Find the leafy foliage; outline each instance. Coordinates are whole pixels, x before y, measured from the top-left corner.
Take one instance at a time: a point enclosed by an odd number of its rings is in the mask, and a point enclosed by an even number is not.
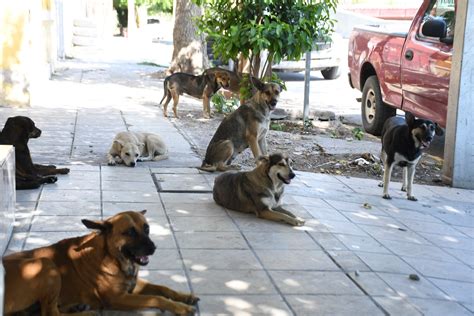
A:
[[[173,6],[173,0],[135,0],[135,5],[138,6],[147,5],[149,13],[163,12],[170,13],[172,12]],[[118,10],[122,10],[122,11],[127,8],[127,0],[113,0],[113,5],[114,9]]]
[[[236,0],[232,1],[226,0],[193,0],[196,4],[204,6],[204,14],[196,19],[199,29],[212,39],[214,52],[223,59],[236,59],[239,53],[252,60],[262,52],[267,51],[268,57],[264,64],[264,69],[271,66],[272,61],[279,63],[282,59],[299,60],[305,51],[312,50],[315,40],[328,40],[334,26],[334,22],[330,15],[336,8],[338,0]]]
[[[362,140],[364,136],[364,132],[361,128],[357,127],[352,130],[352,132],[353,136],[358,140]]]
[[[148,11],[149,14],[155,14],[159,12],[172,13],[173,9],[173,0],[149,0],[149,4]]]
[[[221,94],[217,93],[212,96],[211,101],[213,104],[215,108],[218,113],[224,113],[224,114],[233,112],[234,110],[238,108],[239,104],[238,100],[234,98],[227,99]]]

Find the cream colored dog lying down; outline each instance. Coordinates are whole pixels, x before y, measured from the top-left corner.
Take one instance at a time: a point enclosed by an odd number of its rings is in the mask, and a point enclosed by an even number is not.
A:
[[[150,133],[130,132],[120,132],[115,137],[112,145],[107,156],[109,165],[114,165],[122,163],[130,167],[135,167],[137,161],[144,161],[149,160],[158,161],[168,158],[166,145],[160,136]]]

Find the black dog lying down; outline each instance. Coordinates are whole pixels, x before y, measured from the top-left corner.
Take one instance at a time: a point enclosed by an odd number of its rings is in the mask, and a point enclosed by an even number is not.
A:
[[[382,133],[382,160],[384,164],[383,187],[383,198],[387,199],[391,198],[388,192],[388,189],[392,171],[394,164],[403,167],[403,182],[402,191],[406,191],[408,200],[416,201],[417,200],[412,193],[412,188],[416,165],[421,157],[421,149],[428,148],[435,135],[442,136],[444,132],[438,125],[429,120],[417,119],[409,112],[405,112],[405,119],[398,117],[392,117],[385,122]]]
[[[38,138],[41,134],[41,130],[36,127],[34,123],[30,118],[22,116],[18,116],[8,118],[3,129],[0,133],[0,144],[7,145],[12,145],[15,147],[16,179],[16,189],[20,190],[25,189],[33,189],[37,188],[44,183],[53,183],[57,181],[55,174],[67,174],[70,170],[67,168],[57,168],[53,165],[46,166],[33,163],[28,146],[28,140],[31,138]]]

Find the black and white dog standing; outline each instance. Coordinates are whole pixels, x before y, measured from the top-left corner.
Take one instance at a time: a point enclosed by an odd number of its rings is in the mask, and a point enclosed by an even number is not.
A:
[[[415,168],[421,156],[422,149],[428,148],[435,135],[441,136],[444,132],[438,125],[429,120],[417,119],[409,112],[405,112],[405,120],[401,117],[391,117],[385,123],[382,132],[382,152],[381,157],[384,164],[383,187],[383,198],[387,199],[391,199],[388,192],[392,169],[395,164],[403,168],[403,185],[401,190],[407,192],[407,199],[413,201],[417,201],[412,191]]]

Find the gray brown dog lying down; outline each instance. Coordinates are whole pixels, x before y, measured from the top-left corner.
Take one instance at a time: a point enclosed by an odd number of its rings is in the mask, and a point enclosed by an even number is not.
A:
[[[291,167],[291,160],[287,157],[281,154],[273,154],[269,156],[262,156],[258,159],[257,166],[254,170],[247,172],[227,172],[220,175],[215,179],[213,193],[213,197],[216,203],[224,207],[229,209],[246,213],[255,213],[257,217],[286,223],[295,226],[299,226],[304,224],[304,220],[298,217],[281,207],[281,198],[284,191],[284,185],[289,184],[295,175]]]
[[[127,131],[128,132],[121,132],[116,135],[114,139],[111,147],[107,156],[109,165],[122,164],[122,163],[130,167],[135,167],[137,161],[145,161],[149,160],[156,161],[162,160],[168,158],[166,145],[160,136],[152,133],[143,133]]]

